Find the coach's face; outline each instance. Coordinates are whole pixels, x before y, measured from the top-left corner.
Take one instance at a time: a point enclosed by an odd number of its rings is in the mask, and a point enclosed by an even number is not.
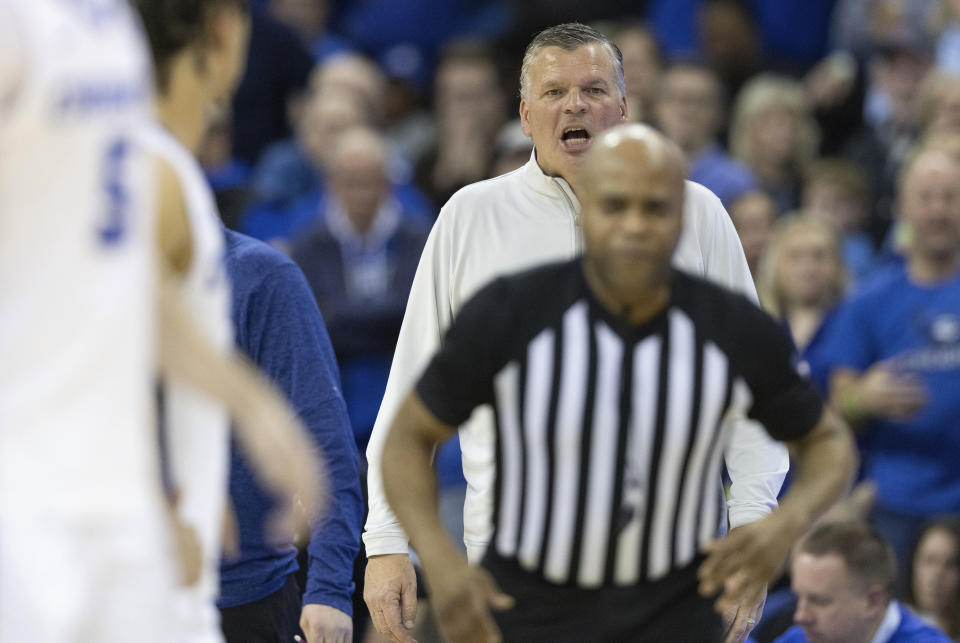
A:
[[[611,145],[608,140],[623,129],[619,128],[602,137],[591,156],[583,176],[582,219],[586,259],[607,290],[621,301],[636,295],[639,289],[649,290],[665,283],[675,248],[682,230],[682,213],[684,193],[684,166],[679,151],[649,129],[649,140],[627,137]]]
[[[593,139],[610,127],[627,119],[626,99],[619,90],[614,62],[604,46],[598,43],[582,46],[570,52],[558,47],[545,47],[534,59],[530,67],[527,89],[519,108],[523,132],[533,139],[539,165],[546,174],[573,180]]]

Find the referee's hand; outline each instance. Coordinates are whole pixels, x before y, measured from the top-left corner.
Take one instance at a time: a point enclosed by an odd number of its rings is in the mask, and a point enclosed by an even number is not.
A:
[[[505,610],[513,607],[514,599],[501,591],[490,574],[481,568],[464,564],[433,575],[430,580],[432,602],[435,607],[437,619],[443,636],[451,643],[499,643],[503,638],[491,614],[491,610]]]
[[[714,541],[704,548],[709,557],[701,564],[698,574],[700,582],[699,589],[701,595],[709,597],[720,593],[715,605],[716,610],[722,614],[740,606],[749,607],[759,604],[764,597],[768,583],[773,579],[788,555],[790,548],[798,535],[794,526],[779,513],[774,513],[761,520],[731,530],[724,538]]]

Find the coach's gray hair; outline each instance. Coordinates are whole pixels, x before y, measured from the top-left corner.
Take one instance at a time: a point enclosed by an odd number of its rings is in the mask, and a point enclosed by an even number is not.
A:
[[[522,61],[520,77],[520,92],[521,98],[527,98],[530,87],[530,68],[535,57],[544,49],[551,46],[558,47],[566,51],[573,51],[582,46],[593,44],[601,44],[609,55],[616,74],[617,83],[621,96],[625,94],[625,83],[621,51],[610,39],[599,31],[589,26],[579,23],[565,23],[545,29],[536,35],[526,48]]]

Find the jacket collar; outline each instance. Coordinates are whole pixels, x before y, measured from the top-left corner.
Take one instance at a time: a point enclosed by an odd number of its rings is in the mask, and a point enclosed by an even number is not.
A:
[[[580,212],[580,203],[567,181],[561,177],[552,177],[545,174],[539,165],[536,158],[536,148],[531,151],[531,157],[521,170],[524,182],[539,193],[554,199],[568,199],[576,211]]]

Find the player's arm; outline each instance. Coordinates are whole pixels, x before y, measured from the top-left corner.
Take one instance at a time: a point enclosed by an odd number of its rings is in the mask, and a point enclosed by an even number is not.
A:
[[[159,367],[164,374],[177,378],[224,404],[233,418],[237,436],[258,474],[272,489],[291,498],[298,497],[306,511],[300,518],[314,517],[319,506],[321,472],[314,457],[315,448],[284,396],[264,379],[250,362],[235,351],[225,356],[213,348],[197,329],[180,295],[179,274],[190,264],[189,233],[180,184],[169,165],[157,162],[159,273],[158,295]],[[296,528],[306,534],[307,527],[302,519]]]
[[[320,505],[322,477],[320,467],[315,457],[316,448],[284,396],[269,383],[245,357],[235,351],[225,355],[214,349],[202,336],[184,305],[176,277],[162,267],[159,291],[159,367],[164,374],[179,379],[201,392],[223,403],[233,419],[237,438],[260,477],[270,488],[288,498],[298,498],[305,510],[305,515],[297,518],[313,519]],[[307,534],[307,526],[302,519],[297,526],[300,533]]]
[[[512,599],[499,591],[485,570],[468,566],[464,558],[447,535],[438,511],[436,475],[431,466],[433,450],[453,436],[455,428],[439,420],[424,404],[416,393],[411,393],[402,404],[394,420],[383,449],[383,483],[387,498],[397,517],[405,529],[430,581],[434,606],[444,634],[450,641],[475,640],[497,640],[498,631],[489,609],[506,609],[512,606]],[[387,623],[391,630],[400,623]]]
[[[153,160],[158,201],[156,239],[159,255],[168,272],[178,275],[184,275],[189,268],[192,260],[192,234],[181,185],[174,169],[165,159],[154,156]]]

